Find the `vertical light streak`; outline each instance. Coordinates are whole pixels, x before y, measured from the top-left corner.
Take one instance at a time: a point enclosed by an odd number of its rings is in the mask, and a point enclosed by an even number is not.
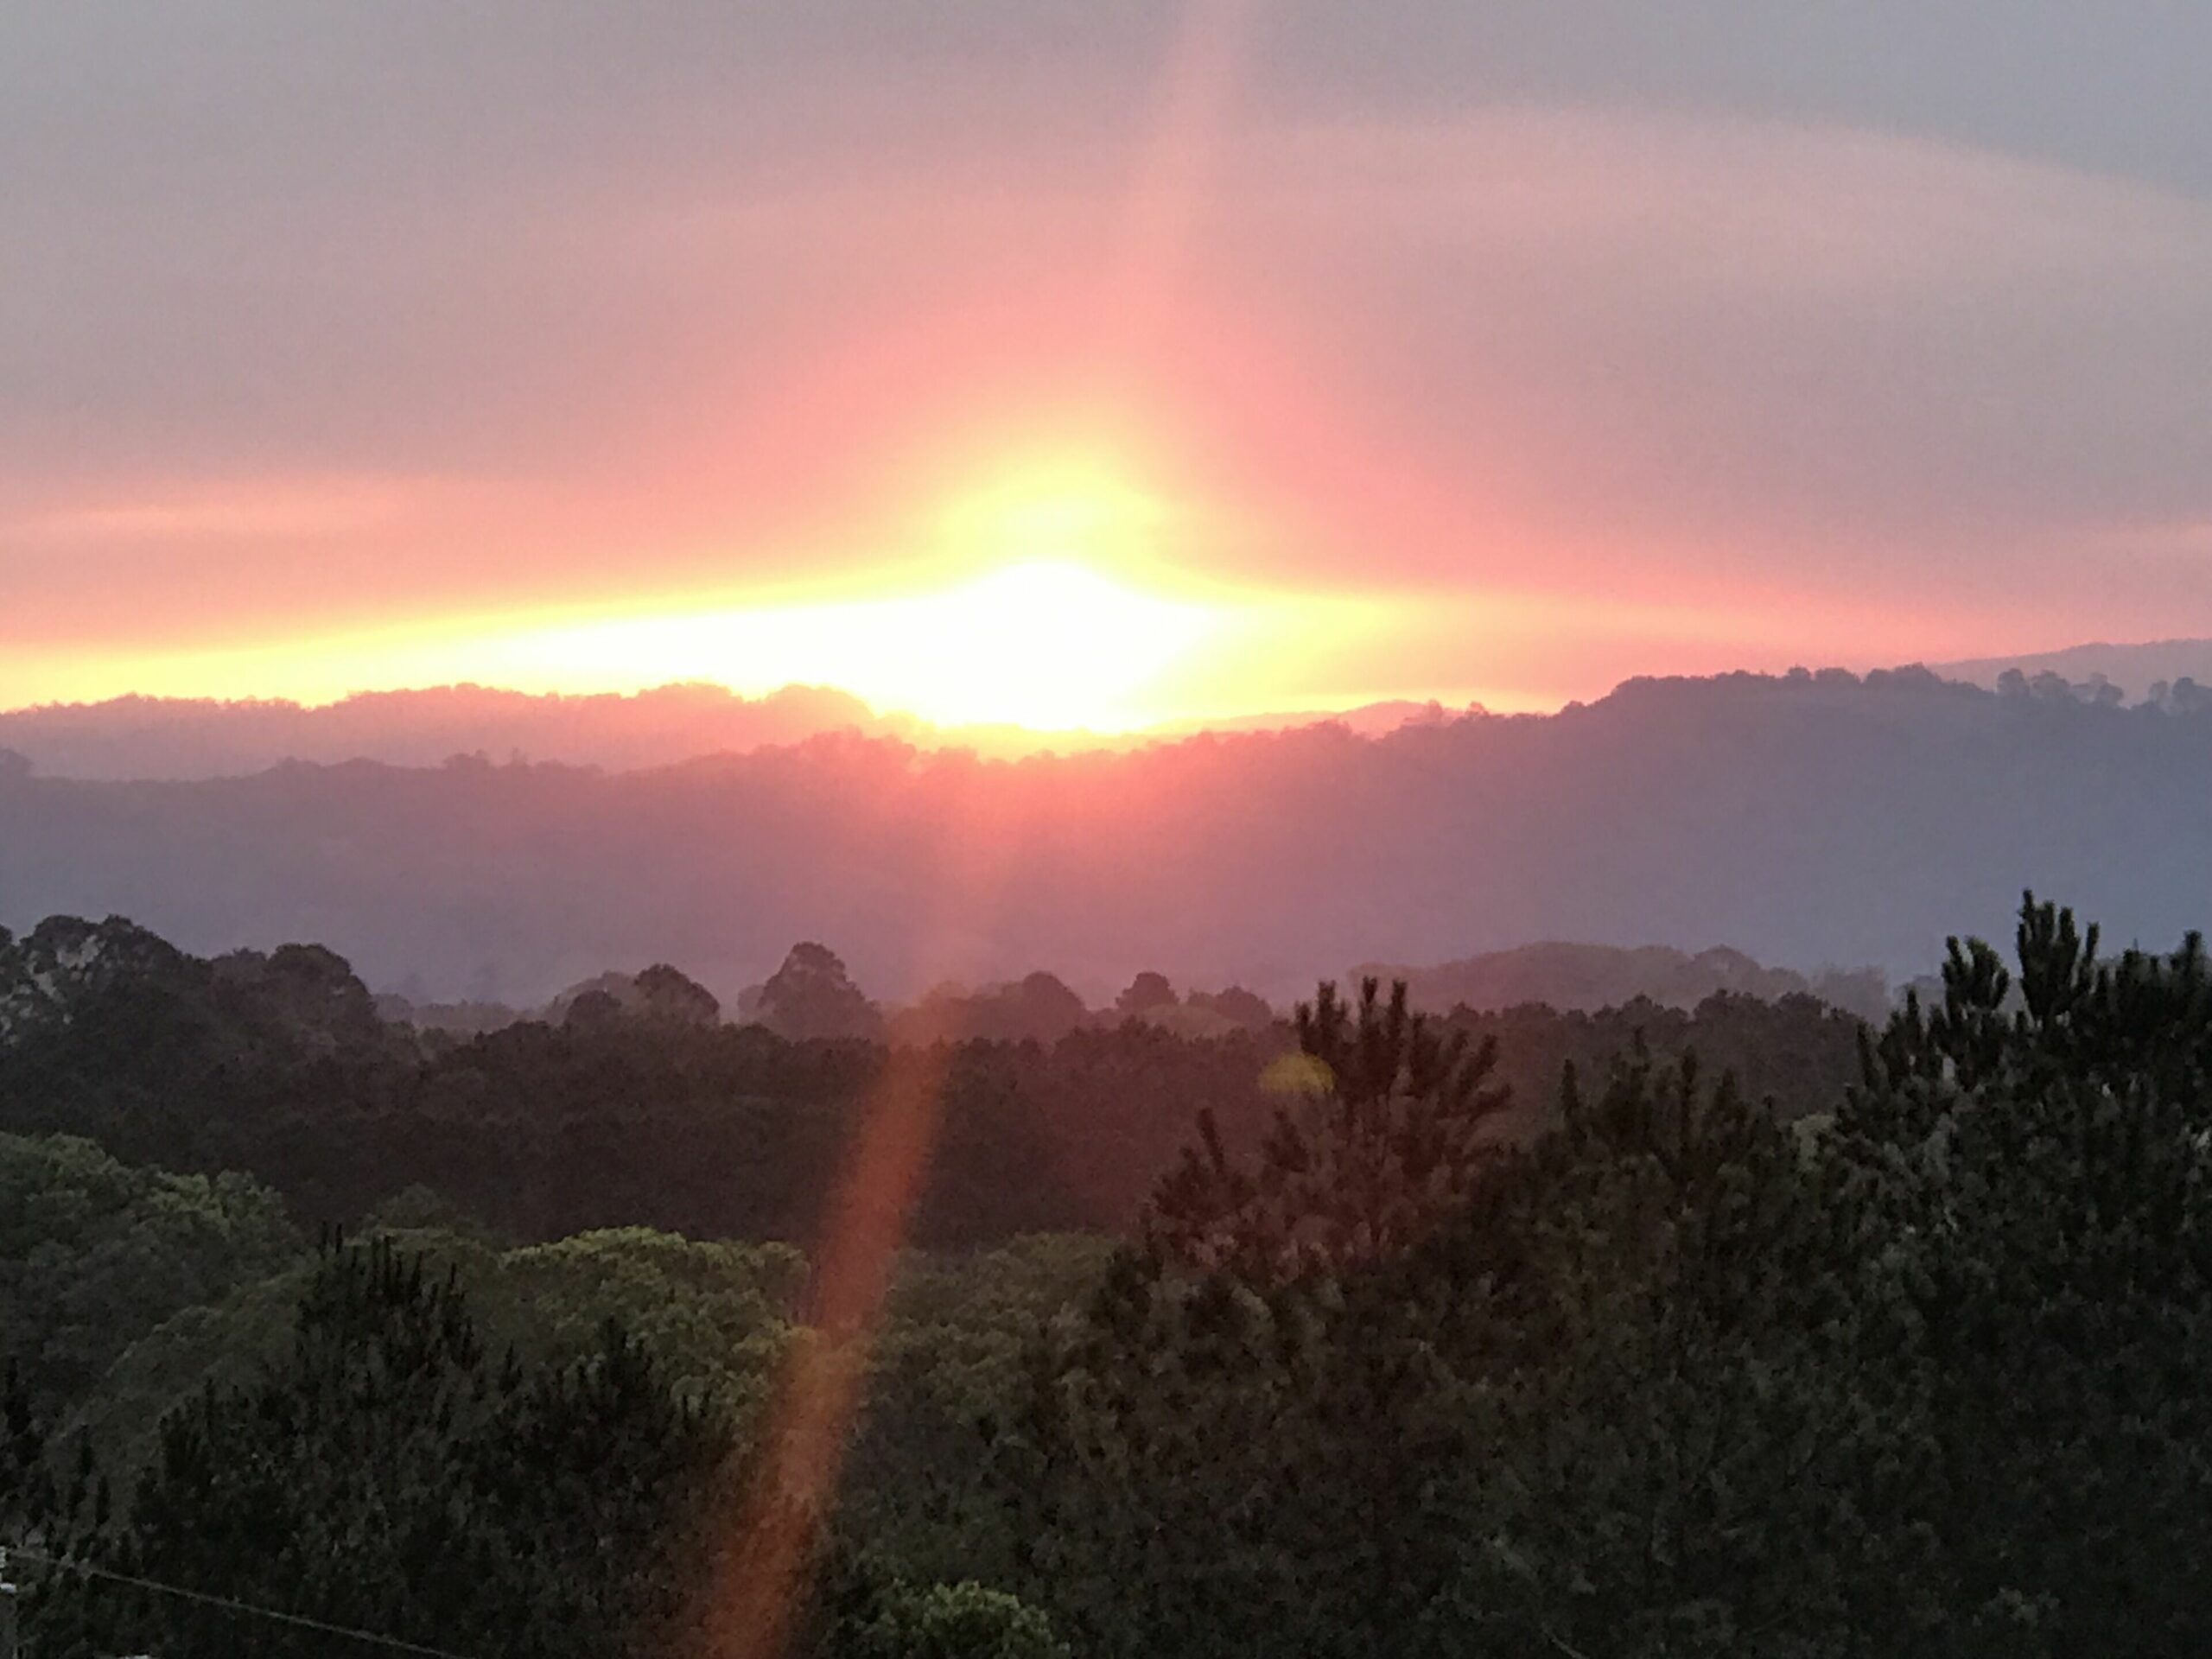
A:
[[[709,1620],[711,1659],[776,1659],[786,1650],[822,1532],[834,1503],[846,1446],[861,1408],[873,1338],[935,1140],[944,1079],[941,1049],[893,1049],[864,1111],[852,1159],[842,1177],[823,1232],[807,1321],[810,1330],[793,1344],[779,1380],[760,1464]]]
[[[939,1051],[892,1051],[869,1103],[823,1235],[813,1291],[812,1338],[798,1341],[780,1381],[760,1470],[708,1611],[711,1659],[780,1659],[786,1650],[865,1388],[869,1349],[934,1141],[945,1078]],[[1258,15],[1258,0],[1192,0],[1165,67],[1155,126],[1135,184],[1117,303],[1116,356],[1134,359],[1157,327],[1183,265],[1216,162],[1241,61]],[[947,939],[957,937],[963,908],[984,901],[989,850],[972,842],[960,848],[941,885]]]
[[[1257,22],[1260,0],[1193,0],[1185,11],[1164,67],[1154,129],[1143,152],[1132,193],[1119,281],[1114,293],[1116,356],[1139,357],[1172,308],[1173,291],[1182,276],[1194,232],[1219,165],[1239,76]]]

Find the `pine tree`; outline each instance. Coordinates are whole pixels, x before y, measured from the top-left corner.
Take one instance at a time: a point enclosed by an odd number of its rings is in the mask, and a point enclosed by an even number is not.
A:
[[[210,1389],[163,1422],[161,1448],[111,1559],[124,1571],[342,1625],[439,1647],[556,1659],[653,1650],[688,1610],[699,1535],[730,1450],[722,1426],[674,1396],[648,1355],[618,1327],[607,1330],[597,1352],[574,1367],[531,1367],[487,1353],[456,1281],[384,1242],[329,1248],[302,1303],[291,1362],[246,1388]],[[133,1630],[136,1643],[176,1659],[237,1655],[284,1659],[329,1653],[331,1639],[213,1608],[156,1604]]]
[[[1878,1371],[1880,1408],[1917,1477],[1893,1524],[1927,1537],[1932,1553],[1918,1600],[1925,1652],[1967,1656],[2109,1651],[2120,1630],[2128,1652],[2176,1655],[2212,1649],[2212,1604],[2200,1567],[2212,1546],[2212,981],[2197,935],[2163,958],[2137,950],[2100,960],[2097,931],[2027,894],[2016,935],[2017,976],[1981,942],[1951,943],[1940,1007],[1907,1007],[1867,1051],[1864,1080],[1839,1116],[1834,1151],[1856,1202],[1886,1241],[1880,1276],[1867,1291],[1892,1362]]]
[[[1293,1277],[1402,1253],[1461,1204],[1496,1147],[1484,1128],[1510,1103],[1508,1090],[1490,1082],[1498,1058],[1494,1037],[1472,1046],[1464,1032],[1444,1032],[1408,1007],[1408,986],[1396,982],[1386,1005],[1372,978],[1363,982],[1356,1011],[1343,1005],[1332,984],[1323,983],[1315,1001],[1295,1009],[1299,1052],[1274,1068],[1273,1081],[1294,1103],[1281,1109],[1250,1171],[1230,1158],[1211,1111],[1199,1112],[1199,1143],[1159,1185],[1144,1221],[1149,1247],[1192,1268],[1224,1268],[1255,1281]]]

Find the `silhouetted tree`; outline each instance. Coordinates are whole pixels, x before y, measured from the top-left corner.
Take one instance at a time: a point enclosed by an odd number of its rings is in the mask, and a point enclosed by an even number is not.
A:
[[[843,962],[835,952],[817,943],[804,942],[792,947],[778,972],[760,988],[754,1012],[761,1023],[788,1039],[873,1039],[881,1033],[881,1014],[852,982]]]
[[[1147,970],[1138,974],[1128,986],[1116,996],[1115,1007],[1125,1018],[1140,1018],[1155,1011],[1177,1006],[1179,999],[1172,984],[1164,976],[1155,971]]]
[[[690,1027],[710,1027],[719,1022],[721,1013],[719,1001],[705,988],[669,964],[652,964],[637,975],[634,982],[645,1016],[658,1022]]]

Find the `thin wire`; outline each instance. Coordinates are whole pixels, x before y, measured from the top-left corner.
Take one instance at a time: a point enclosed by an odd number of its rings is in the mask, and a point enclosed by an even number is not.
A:
[[[51,1557],[27,1549],[11,1547],[6,1553],[14,1559],[163,1594],[267,1620],[435,1659],[474,1659],[473,1656],[416,1643],[378,1632],[341,1625],[302,1615],[261,1606],[232,1599],[126,1574],[79,1561]]]

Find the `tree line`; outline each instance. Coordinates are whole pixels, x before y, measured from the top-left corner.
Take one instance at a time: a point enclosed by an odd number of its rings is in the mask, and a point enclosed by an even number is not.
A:
[[[2199,1654],[2212,1647],[2212,1595],[2199,1568],[2212,1536],[2212,972],[2196,935],[2169,954],[2101,955],[2095,929],[2031,898],[2007,961],[1977,940],[1952,944],[1937,995],[1859,1034],[1856,1071],[1819,1110],[1790,1114],[1702,1057],[1634,1040],[1596,1065],[1574,1058],[1531,1115],[1509,1069],[1510,1032],[1426,1017],[1376,984],[1306,1005],[1272,1053],[1246,1052],[1261,1121],[1234,1136],[1217,1097],[1188,1096],[1184,1140],[1119,1241],[1045,1241],[908,1262],[867,1368],[836,1503],[807,1516],[791,1651],[809,1656],[1455,1655],[1913,1659]],[[181,1205],[204,1278],[132,1303],[172,1356],[262,1345],[250,1367],[179,1362],[153,1443],[132,1459],[67,1423],[70,1375],[10,1382],[3,1504],[38,1554],[459,1650],[528,1654],[721,1653],[737,1611],[716,1596],[752,1545],[778,1386],[823,1363],[790,1249],[609,1233],[556,1245],[503,1238],[435,1194],[397,1198],[361,1243],[285,1241],[254,1193],[108,1167],[79,1141],[18,1151],[54,1183],[109,1192],[74,1211],[103,1238],[126,1212]],[[335,1642],[35,1565],[25,1570],[35,1653],[330,1653]],[[223,1301],[162,1313],[205,1284]]]
[[[0,1130],[79,1134],[128,1160],[199,1173],[247,1173],[274,1188],[307,1225],[352,1223],[408,1188],[431,1188],[505,1232],[534,1240],[635,1224],[701,1236],[812,1242],[825,1200],[891,1055],[881,1043],[851,1035],[798,1035],[715,1020],[714,999],[671,968],[620,978],[626,1001],[594,987],[563,1007],[556,1021],[527,1020],[468,1039],[386,1020],[344,959],[314,945],[198,959],[129,922],[55,918],[0,948]],[[1261,1076],[1295,1041],[1287,1021],[1185,1034],[1151,1001],[1125,1009],[1120,1025],[1071,1027],[1052,1043],[974,1037],[943,1045],[941,1128],[914,1224],[917,1243],[957,1247],[1047,1230],[1128,1229],[1205,1105],[1233,1146],[1264,1135],[1274,1108]],[[1562,1065],[1601,1065],[1639,1032],[1662,1054],[1694,1048],[1794,1114],[1826,1109],[1855,1066],[1856,1020],[1810,999],[1719,996],[1686,1012],[1643,1002],[1592,1014],[1526,1007],[1455,1018],[1471,1031],[1496,1033],[1516,1102],[1510,1133],[1531,1134],[1545,1122]],[[784,1011],[802,1033],[866,1004],[828,951],[823,964],[797,952]]]

